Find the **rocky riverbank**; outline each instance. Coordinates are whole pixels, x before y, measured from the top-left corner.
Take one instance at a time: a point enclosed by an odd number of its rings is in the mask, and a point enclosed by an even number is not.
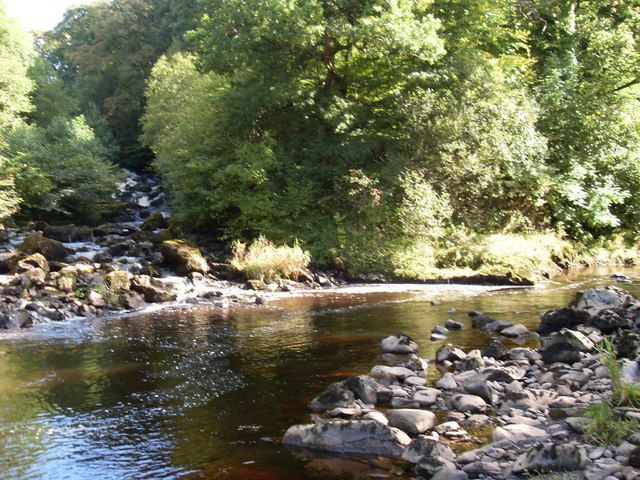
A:
[[[126,181],[119,185],[117,197],[122,206],[118,214],[107,223],[95,227],[38,223],[23,229],[0,229],[0,329],[27,328],[37,324],[150,311],[162,308],[190,308],[196,305],[204,305],[213,310],[264,303],[264,297],[272,292],[332,288],[345,283],[328,274],[303,273],[300,282],[284,281],[269,285],[245,282],[225,260],[225,255],[214,247],[208,249],[194,246],[169,225],[166,199],[155,177],[129,173]]]
[[[495,339],[482,350],[466,351],[450,343],[441,347],[432,360],[420,358],[418,343],[404,335],[393,335],[382,340],[383,364],[374,366],[368,374],[335,383],[311,401],[312,424],[291,426],[282,441],[290,447],[346,454],[365,454],[402,460],[419,478],[452,479],[481,478],[505,479],[550,472],[576,472],[578,479],[640,479],[640,302],[624,290],[614,287],[600,287],[581,293],[568,307],[548,312],[542,318],[536,333],[531,334],[510,323],[490,318],[480,312],[472,312],[470,325],[449,323],[449,328],[481,328],[495,333]],[[500,340],[500,332],[508,329],[510,335],[520,334],[522,338],[540,337],[540,348],[507,348]],[[625,425],[617,438],[604,435],[611,425],[597,423],[592,410],[594,405],[611,406],[610,424]],[[433,386],[428,383],[428,370],[437,368],[442,374]],[[623,400],[615,394],[622,385],[630,393]],[[607,363],[606,355],[613,355],[614,365]],[[608,354],[601,345],[612,345]]]

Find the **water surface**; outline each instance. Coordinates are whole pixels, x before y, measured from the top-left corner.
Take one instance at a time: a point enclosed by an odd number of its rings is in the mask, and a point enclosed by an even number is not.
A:
[[[424,286],[418,291],[328,293],[277,301],[267,309],[242,311],[224,315],[219,313],[159,314],[143,318],[52,325],[32,331],[0,336],[0,478],[70,478],[343,479],[402,476],[402,467],[387,460],[310,456],[286,450],[278,441],[288,426],[310,419],[305,404],[330,383],[368,371],[380,361],[379,339],[389,333],[406,332],[419,341],[422,356],[430,359],[441,344],[428,341],[430,330],[450,317],[470,324],[466,313],[474,309],[535,328],[543,311],[568,304],[578,290],[610,282],[611,269],[575,272],[537,288],[494,291],[470,288],[462,292]],[[450,334],[449,341],[469,348],[484,347],[489,336],[467,328]],[[640,283],[622,286],[640,295]],[[624,270],[634,279],[640,270]]]

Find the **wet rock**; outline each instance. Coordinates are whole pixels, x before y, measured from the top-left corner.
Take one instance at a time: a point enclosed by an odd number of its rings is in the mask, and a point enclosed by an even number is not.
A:
[[[481,312],[473,311],[468,314],[472,320],[472,324],[473,328],[483,329],[487,325],[495,321],[496,320],[488,316]]]
[[[458,330],[463,328],[464,324],[460,322],[456,321],[452,319],[448,319],[445,324],[445,327],[450,330]]]
[[[455,465],[450,461],[443,458],[435,456],[436,457],[424,457],[414,469],[415,473],[419,475],[421,478],[430,479],[438,473],[443,470],[451,471],[456,469]]]
[[[133,291],[129,291],[122,296],[122,301],[124,307],[130,310],[136,310],[142,308],[145,304],[144,297],[138,293]]]
[[[529,330],[524,325],[520,324],[516,324],[512,326],[504,329],[500,331],[500,334],[510,338],[515,338],[520,336],[529,335]]]
[[[144,298],[146,302],[151,303],[164,303],[168,302],[175,301],[177,297],[177,294],[163,288],[152,285],[150,285],[144,288]]]
[[[497,360],[506,360],[509,356],[509,350],[503,343],[498,340],[492,340],[489,345],[482,350],[482,356],[485,357],[493,358]]]
[[[555,444],[547,443],[533,448],[519,456],[512,467],[512,473],[519,474],[526,472],[553,471],[553,472],[564,471],[571,471],[579,469],[583,464],[586,453],[574,444]]]
[[[504,440],[508,440],[514,443],[519,443],[531,438],[543,439],[547,437],[547,433],[542,429],[527,425],[519,424],[514,424],[510,425],[506,425],[503,427],[499,427],[492,433],[492,442],[498,442]]]
[[[575,308],[569,308],[565,307],[557,310],[552,310],[545,313],[541,319],[541,323],[537,329],[536,332],[541,335],[548,335],[554,332],[557,332],[565,328],[569,329],[573,329],[580,325],[586,324],[592,316],[586,311]]]
[[[171,240],[163,242],[160,246],[160,251],[166,263],[179,275],[187,275],[192,272],[199,272],[205,274],[209,272],[208,264],[198,248],[187,243],[181,240]]]
[[[48,261],[62,261],[67,257],[68,252],[61,242],[53,239],[47,238],[38,233],[32,233],[26,237],[22,243],[17,247],[19,251],[29,255],[38,253],[43,255]]]
[[[337,408],[346,408],[352,405],[356,398],[354,393],[345,384],[345,382],[338,382],[331,385],[323,392],[311,401],[309,405],[310,411],[318,413],[323,412]]]
[[[620,329],[628,329],[632,328],[636,322],[638,312],[633,312],[629,310],[621,309],[607,309],[601,311],[587,322],[587,325],[596,328],[605,334],[609,335]]]
[[[600,286],[577,294],[576,298],[569,307],[587,311],[590,315],[597,315],[601,310],[610,309],[628,308],[633,306],[637,306],[639,302],[628,292],[620,288],[613,286]]]
[[[393,335],[384,338],[381,342],[381,348],[384,353],[390,353],[409,354],[418,352],[419,348],[415,341],[407,335],[401,334]]]
[[[25,311],[11,311],[7,312],[0,312],[0,329],[4,329],[25,328],[31,326],[33,323],[33,317],[29,312]]]
[[[461,394],[457,394],[450,399],[451,407],[455,410],[459,412],[480,413],[484,413],[487,409],[487,403],[480,397],[475,395]]]
[[[449,446],[433,439],[421,437],[414,438],[402,455],[402,459],[410,463],[416,464],[426,457],[440,457],[452,461],[456,458],[455,454]]]
[[[448,344],[439,348],[436,353],[436,359],[438,363],[442,363],[446,361],[453,362],[466,359],[468,355],[463,351],[461,347],[450,344]]]
[[[407,434],[398,429],[384,425],[374,420],[340,420],[306,425],[295,425],[288,429],[284,436],[283,441],[284,445],[303,447],[339,453],[378,455],[394,458],[400,458],[406,446],[410,444],[411,440]]]
[[[79,227],[72,224],[70,225],[64,225],[46,226],[43,230],[44,236],[62,242],[69,242],[88,241],[92,239],[92,229],[89,227],[81,226]]]
[[[432,333],[430,336],[430,341],[435,342],[437,342],[447,340],[448,337],[445,335],[436,333]]]
[[[438,334],[444,336],[446,336],[449,332],[450,331],[446,328],[442,326],[437,326],[433,328],[431,332],[433,334]]]
[[[91,305],[95,307],[101,308],[105,306],[107,304],[106,303],[102,295],[94,290],[90,290],[88,294],[87,295],[87,302]]]
[[[387,415],[389,426],[397,428],[411,435],[417,435],[429,431],[435,426],[436,420],[435,414],[429,411],[414,409],[398,409],[390,411]]]
[[[614,344],[616,351],[618,357],[633,359],[640,353],[640,334],[638,331],[624,330],[614,337]]]
[[[362,375],[363,376],[351,377],[344,382],[345,387],[353,392],[356,398],[368,404],[377,404],[377,393],[382,387],[382,385],[370,376]]]
[[[513,326],[513,323],[509,321],[499,320],[495,320],[485,325],[482,327],[478,327],[483,330],[489,332],[495,332],[500,333],[504,330]]]

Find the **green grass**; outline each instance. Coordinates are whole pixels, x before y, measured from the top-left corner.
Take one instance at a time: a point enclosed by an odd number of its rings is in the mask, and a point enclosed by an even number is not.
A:
[[[618,413],[612,405],[606,403],[590,405],[586,410],[586,414],[587,418],[591,419],[591,423],[585,428],[585,436],[588,440],[600,445],[609,445],[629,435],[633,432],[638,429],[638,423],[634,420],[624,418],[623,414]]]
[[[236,269],[241,272],[250,280],[258,280],[269,282],[280,278],[297,280],[300,274],[309,267],[311,259],[310,254],[299,246],[296,241],[293,247],[286,246],[276,246],[264,237],[260,237],[249,246],[238,241],[233,244],[233,257],[230,264]]]
[[[610,338],[607,338],[598,345],[597,349],[600,356],[601,363],[607,367],[612,384],[612,395],[614,403],[618,406],[623,406],[640,408],[640,384],[631,384],[624,381],[620,367],[618,363],[614,345]]]

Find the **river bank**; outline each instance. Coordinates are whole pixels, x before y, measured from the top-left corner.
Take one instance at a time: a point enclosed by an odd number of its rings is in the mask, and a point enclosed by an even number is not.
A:
[[[503,342],[508,339],[532,337],[525,326],[515,331],[512,323],[494,319],[479,312],[469,312],[473,329],[492,332],[497,337],[481,349],[469,350],[450,344],[440,346],[433,359],[420,358],[418,344],[406,335],[393,335],[382,340],[383,364],[374,366],[369,373],[335,383],[309,403],[314,423],[291,426],[282,441],[291,447],[331,452],[344,455],[361,454],[401,459],[421,478],[448,479],[486,478],[503,479],[538,473],[576,471],[589,480],[611,478],[634,480],[640,476],[640,302],[626,291],[613,287],[599,287],[579,294],[569,306],[545,313],[537,329],[542,339],[540,348],[507,348]],[[432,383],[428,371],[436,366],[440,372],[438,380]],[[448,329],[465,329],[464,323],[448,320]],[[478,437],[478,430],[489,431],[489,442]],[[433,328],[432,333],[443,334],[448,330],[443,325]],[[601,347],[606,338],[611,346],[609,351]]]
[[[586,257],[560,255],[556,258],[548,251],[530,253],[531,247],[522,244],[523,255],[506,255],[519,267],[494,265],[473,270],[467,268],[439,269],[411,277],[389,280],[379,273],[349,277],[343,272],[301,272],[297,281],[283,279],[272,283],[246,279],[230,265],[229,255],[224,246],[200,238],[200,247],[183,240],[182,234],[169,224],[166,197],[155,177],[128,173],[125,181],[118,185],[117,199],[123,208],[108,223],[93,227],[84,226],[35,224],[23,229],[5,229],[0,231],[0,292],[4,301],[0,304],[0,329],[24,328],[43,323],[106,317],[142,315],[163,310],[187,310],[195,308],[218,310],[254,307],[289,296],[307,295],[319,291],[349,288],[376,290],[372,283],[391,285],[398,281],[398,287],[381,287],[390,290],[413,290],[421,288],[412,284],[418,278],[421,284],[448,284],[462,290],[472,285],[531,286],[538,280],[558,274],[564,269],[605,262],[628,264],[633,261],[632,250]],[[528,273],[522,271],[526,263]]]

